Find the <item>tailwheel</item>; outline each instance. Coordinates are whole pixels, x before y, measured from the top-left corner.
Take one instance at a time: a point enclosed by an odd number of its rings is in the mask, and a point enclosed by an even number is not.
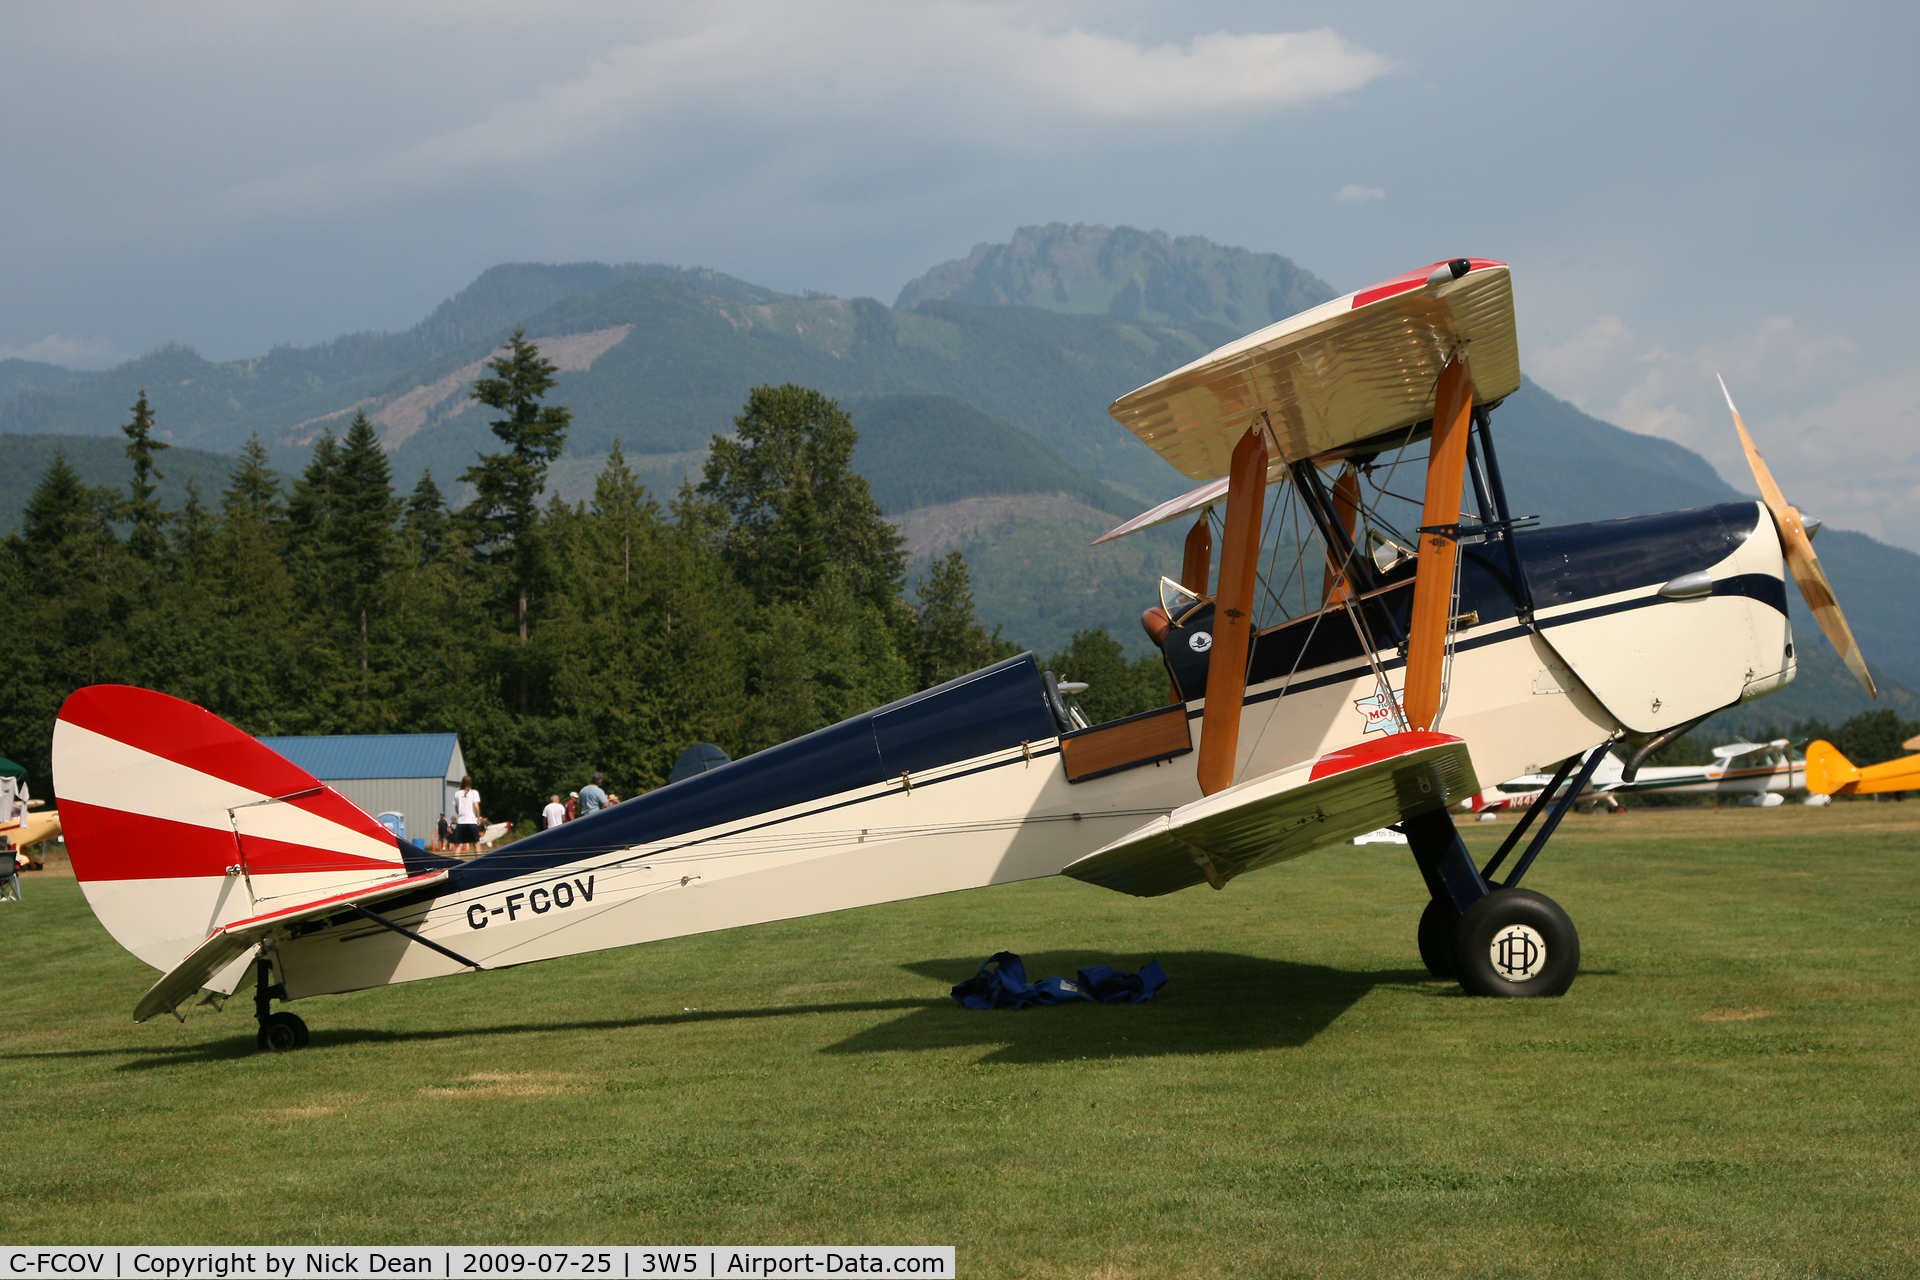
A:
[[[1439,899],[1431,899],[1419,920],[1417,936],[1419,954],[1429,973],[1440,979],[1451,979],[1455,977],[1453,945],[1453,933],[1461,914],[1449,902]]]
[[[273,1052],[283,1052],[306,1047],[309,1042],[308,1028],[302,1019],[296,1015],[285,1012],[276,1012],[267,1016],[262,1022],[257,1038],[258,1047],[262,1050]]]
[[[1579,967],[1578,934],[1566,913],[1547,896],[1520,888],[1501,888],[1486,895],[1464,910],[1453,930],[1452,951],[1455,975],[1467,994],[1510,998],[1561,995],[1571,986]]]

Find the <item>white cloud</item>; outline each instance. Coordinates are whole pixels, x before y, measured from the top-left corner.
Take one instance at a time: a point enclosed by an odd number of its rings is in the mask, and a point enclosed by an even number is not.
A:
[[[1360,202],[1380,200],[1385,196],[1384,190],[1357,184],[1346,184],[1336,194],[1335,199],[1342,202]]]
[[[576,71],[496,101],[481,118],[391,147],[251,179],[228,189],[224,202],[237,213],[312,208],[468,180],[500,181],[581,152],[622,154],[620,166],[658,167],[692,131],[701,143],[697,163],[819,170],[824,156],[855,153],[868,165],[878,156],[955,144],[999,150],[1043,150],[1084,144],[1090,131],[1172,131],[1255,120],[1357,90],[1394,70],[1394,62],[1324,28],[1300,32],[1210,33],[1179,43],[1150,44],[1098,31],[1033,23],[1018,7],[959,3],[909,5],[843,4],[727,5],[678,12],[679,23],[612,46]]]
[[[128,358],[109,340],[76,338],[58,334],[51,334],[21,346],[0,343],[0,359],[17,359],[41,362],[84,370],[97,370],[110,367]]]
[[[1757,492],[1715,377],[1723,376],[1762,455],[1789,501],[1838,528],[1850,528],[1920,552],[1920,364],[1879,376],[1861,377],[1854,344],[1844,337],[1810,331],[1786,317],[1770,317],[1752,331],[1687,352],[1673,352],[1637,334],[1616,316],[1603,316],[1559,346],[1530,353],[1527,371],[1548,388],[1604,421],[1686,445],[1707,457],[1728,482],[1745,492]]]

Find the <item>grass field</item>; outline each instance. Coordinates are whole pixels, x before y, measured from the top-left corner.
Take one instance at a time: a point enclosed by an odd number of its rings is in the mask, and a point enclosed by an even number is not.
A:
[[[1412,935],[1424,892],[1402,847],[1333,850],[1231,883],[1144,902],[1056,879],[304,1003],[313,1047],[283,1056],[255,1053],[248,1001],[133,1027],[128,1011],[154,975],[99,930],[71,879],[31,878],[24,903],[0,906],[9,980],[0,991],[0,1243],[314,1242],[955,1243],[962,1275],[1107,1277],[1352,1275],[1851,1276],[1919,1273],[1920,806],[1851,803],[1825,809],[1683,810],[1572,818],[1527,882],[1566,905],[1582,931],[1583,975],[1563,1000],[1471,1000],[1419,969]],[[968,1013],[945,990],[1001,948],[1024,953],[1031,976],[1159,958],[1172,977],[1160,1000],[1141,1006]],[[1506,822],[1465,827],[1484,853]]]

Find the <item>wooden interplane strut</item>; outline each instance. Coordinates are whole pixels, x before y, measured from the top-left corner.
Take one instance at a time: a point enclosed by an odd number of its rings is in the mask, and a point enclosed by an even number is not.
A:
[[[1203,795],[1212,795],[1232,785],[1250,642],[1269,452],[1263,432],[1256,428],[1245,433],[1233,450],[1229,472],[1230,484],[1225,517],[1197,775]]]
[[[1207,595],[1211,572],[1212,538],[1208,514],[1203,510],[1185,539],[1181,585],[1197,595]]]
[[[1409,729],[1433,730],[1440,711],[1446,637],[1452,619],[1453,589],[1458,549],[1456,539],[1431,531],[1420,535],[1402,700]],[[1421,526],[1427,529],[1458,525],[1474,392],[1470,371],[1463,357],[1457,356],[1441,372],[1437,385]]]
[[[1359,472],[1350,461],[1343,469],[1334,487],[1332,495],[1336,517],[1345,531],[1347,544],[1354,545],[1359,505]],[[1337,548],[1328,548],[1328,557],[1323,579],[1323,600],[1325,607],[1336,604],[1354,596],[1352,565],[1336,565]]]

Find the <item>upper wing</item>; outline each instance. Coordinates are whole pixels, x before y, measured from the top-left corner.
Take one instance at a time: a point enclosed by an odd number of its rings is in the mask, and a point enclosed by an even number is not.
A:
[[[1721,746],[1712,749],[1712,755],[1723,761],[1727,761],[1750,754],[1780,750],[1788,745],[1785,739],[1763,743],[1740,743]]]
[[[172,1009],[199,990],[212,977],[265,938],[298,921],[355,904],[364,904],[434,885],[447,880],[448,870],[439,870],[333,896],[219,926],[154,984],[135,1007],[134,1020],[138,1022]]]
[[[1235,442],[1265,414],[1278,446],[1268,477],[1305,458],[1332,460],[1356,449],[1392,447],[1414,426],[1432,417],[1436,379],[1449,358],[1463,347],[1470,355],[1476,403],[1492,403],[1516,391],[1521,383],[1509,271],[1503,262],[1463,259],[1434,264],[1306,311],[1242,338],[1123,397],[1110,407],[1111,415],[1187,476],[1200,481],[1225,475]]]
[[[1219,885],[1232,876],[1347,840],[1400,819],[1450,806],[1480,789],[1464,741],[1450,735],[1419,731],[1392,735],[1239,784],[1156,819],[1065,868],[1065,875],[1138,896],[1156,896],[1205,881]]]

